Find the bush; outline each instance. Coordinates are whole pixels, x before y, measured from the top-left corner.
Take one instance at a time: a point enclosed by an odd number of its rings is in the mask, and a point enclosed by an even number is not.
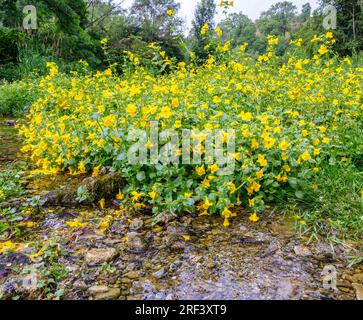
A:
[[[11,63],[15,63],[18,61],[19,49],[25,40],[25,35],[19,31],[8,29],[9,28],[0,27],[0,65],[5,64]]]
[[[27,123],[20,130],[26,141],[23,149],[40,168],[36,171],[51,174],[66,170],[73,174],[92,173],[95,177],[103,166],[110,166],[124,175],[127,184],[118,197],[138,208],[152,205],[155,215],[166,211],[176,215],[188,212],[201,215],[218,213],[224,217],[226,227],[240,205],[250,208],[252,221],[258,221],[257,213],[265,210],[268,203],[277,200],[282,189],[290,189],[299,180],[310,181],[330,161],[359,154],[359,147],[355,146],[353,152],[344,148],[345,139],[341,131],[348,122],[353,129],[362,122],[361,84],[363,77],[363,68],[354,68],[349,59],[340,60],[331,53],[332,33],[315,40],[315,54],[310,58],[299,44],[287,60],[276,55],[277,38],[268,37],[268,52],[258,58],[257,62],[246,56],[242,47],[238,54],[233,55],[227,42],[216,47],[217,57],[210,57],[204,66],[177,64],[169,74],[156,75],[149,73],[139,64],[140,60],[132,56],[136,70],[121,78],[115,77],[110,69],[94,74],[69,77],[59,73],[57,65],[50,65],[50,74],[40,81],[42,98],[33,105]],[[207,130],[207,133],[197,133],[195,137],[201,140],[189,150],[194,155],[202,154],[202,162],[197,164],[180,164],[181,143],[169,151],[177,157],[178,165],[159,161],[153,166],[150,161],[130,164],[127,154],[134,146],[152,148],[153,141],[138,140],[137,130],[144,130],[149,136],[152,122],[157,122],[159,133],[166,129],[175,129],[181,138],[182,130]],[[219,175],[222,164],[208,158],[202,145],[207,135],[216,129],[235,129],[235,147],[233,152],[224,150],[224,155],[235,160],[236,169],[229,175]],[[231,136],[225,132],[214,143],[231,141]],[[170,148],[169,140],[165,139],[157,147]]]
[[[23,82],[15,82],[11,83],[6,83],[0,86],[0,116],[19,116],[23,114],[26,108],[30,106],[32,102],[36,100],[35,90],[32,90],[32,86]]]

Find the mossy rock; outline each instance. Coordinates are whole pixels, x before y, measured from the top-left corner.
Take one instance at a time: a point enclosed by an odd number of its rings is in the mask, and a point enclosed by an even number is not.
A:
[[[122,189],[124,185],[124,181],[120,173],[111,173],[100,177],[90,177],[85,179],[81,182],[79,186],[75,187],[66,187],[53,191],[49,193],[45,196],[44,206],[71,206],[79,204],[77,200],[77,190],[81,187],[85,188],[90,196],[89,199],[93,200],[87,200],[81,203],[84,204],[91,204],[92,202],[96,202],[102,199],[114,199],[117,193]]]

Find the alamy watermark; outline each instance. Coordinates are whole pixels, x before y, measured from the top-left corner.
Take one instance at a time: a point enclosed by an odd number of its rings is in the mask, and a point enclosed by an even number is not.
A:
[[[27,14],[26,15],[23,19],[23,28],[26,30],[36,30],[37,28],[37,10],[35,6],[31,5],[27,5],[22,9],[23,14]]]
[[[22,23],[22,26],[24,30],[35,30],[38,28],[37,19],[37,10],[35,6],[33,5],[27,5],[23,7],[22,12],[24,15]],[[3,21],[0,21],[0,27],[3,26]]]
[[[322,272],[323,280],[323,288],[326,290],[337,290],[337,271],[334,265],[326,265],[323,270]]]

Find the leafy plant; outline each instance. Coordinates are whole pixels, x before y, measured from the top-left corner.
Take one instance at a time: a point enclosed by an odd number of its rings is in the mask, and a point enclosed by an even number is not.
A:
[[[0,202],[4,201],[12,197],[16,197],[25,194],[25,190],[22,186],[22,178],[21,174],[17,171],[13,170],[7,170],[9,171],[4,171],[0,172]]]

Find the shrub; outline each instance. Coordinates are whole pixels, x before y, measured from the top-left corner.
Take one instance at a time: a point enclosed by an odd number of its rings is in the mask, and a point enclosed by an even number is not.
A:
[[[218,213],[224,217],[226,227],[240,204],[251,209],[251,221],[258,221],[257,213],[265,209],[268,203],[277,199],[281,190],[290,188],[297,179],[309,180],[329,162],[351,154],[345,147],[340,128],[350,123],[344,134],[356,134],[350,129],[362,122],[362,90],[363,68],[353,67],[349,59],[340,60],[331,55],[332,33],[314,39],[315,52],[313,57],[307,56],[298,40],[287,62],[276,54],[277,38],[268,37],[268,52],[254,61],[244,54],[245,46],[233,55],[228,42],[216,46],[217,57],[210,57],[203,66],[179,64],[170,74],[155,75],[149,73],[132,57],[137,69],[121,78],[115,77],[110,69],[103,72],[70,78],[60,73],[56,65],[49,65],[51,73],[40,81],[41,98],[32,107],[26,123],[20,130],[26,141],[23,149],[38,166],[36,171],[50,174],[68,170],[72,174],[90,173],[97,176],[102,166],[110,166],[124,175],[127,183],[118,198],[128,201],[136,208],[152,205],[155,215],[166,211],[173,214],[198,213],[202,215]],[[207,134],[215,129],[235,129],[235,150],[224,154],[236,161],[236,168],[232,175],[219,175],[222,163],[208,161],[203,146],[206,134],[195,134],[201,140],[190,150],[193,155],[202,154],[202,162],[198,164],[174,164],[159,162],[154,165],[142,163],[130,164],[127,157],[131,147],[135,147],[136,130],[145,130],[149,135],[153,121],[157,121],[159,132],[165,129],[175,129],[180,138],[182,129],[207,130]],[[152,149],[153,141],[140,139],[137,146]],[[231,141],[231,136],[225,132],[215,143]],[[180,146],[170,151],[180,160]],[[164,53],[160,53],[166,65],[171,63]],[[159,147],[168,147],[169,140],[165,139]]]
[[[28,108],[36,98],[35,90],[32,90],[32,86],[23,82],[15,82],[11,83],[6,83],[0,86],[0,115],[5,116],[18,116],[23,114],[27,106]]]

